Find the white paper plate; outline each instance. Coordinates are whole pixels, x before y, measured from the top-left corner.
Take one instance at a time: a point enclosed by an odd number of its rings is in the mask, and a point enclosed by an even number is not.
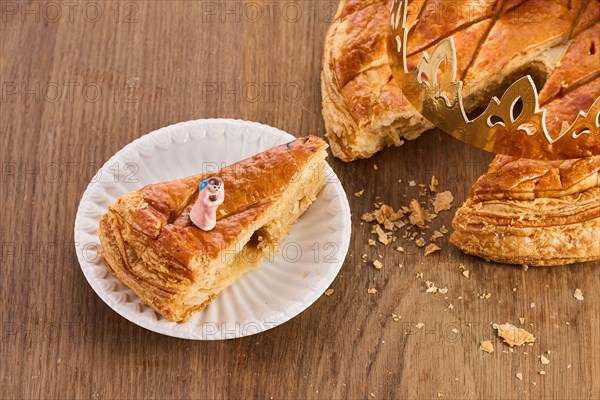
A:
[[[75,222],[75,243],[77,255],[84,274],[92,288],[113,310],[137,325],[162,334],[186,339],[215,340],[241,337],[265,331],[289,320],[310,306],[329,286],[341,268],[348,248],[351,231],[350,211],[346,195],[334,172],[326,165],[327,180],[317,199],[294,226],[272,261],[266,261],[257,269],[249,272],[227,289],[205,309],[195,314],[187,323],[175,323],[169,321],[141,302],[136,294],[116,279],[99,254],[98,224],[101,217],[118,197],[151,183],[181,178],[202,172],[214,171],[222,167],[294,139],[294,137],[277,129],[256,123],[234,120],[215,119],[184,122],[154,131],[134,141],[115,154],[98,172],[84,193],[80,203]]]

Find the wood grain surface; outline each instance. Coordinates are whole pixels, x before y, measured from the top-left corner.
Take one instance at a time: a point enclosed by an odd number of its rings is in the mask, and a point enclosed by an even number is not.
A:
[[[73,242],[73,225],[79,199],[98,168],[121,147],[148,132],[176,122],[209,117],[241,118],[271,125],[297,135],[324,135],[319,84],[324,36],[338,1],[111,1],[75,2],[2,1],[0,18],[0,72],[2,94],[0,116],[1,193],[1,231],[0,285],[1,291],[0,398],[259,398],[364,398],[583,399],[600,398],[600,263],[523,271],[465,256],[442,239],[442,251],[426,257],[411,243],[405,243],[406,253],[395,252],[392,246],[367,246],[371,226],[360,223],[360,216],[380,200],[397,208],[418,195],[418,187],[409,187],[408,180],[426,184],[433,173],[440,179],[440,189],[453,191],[456,204],[462,204],[473,181],[486,170],[492,156],[470,148],[435,130],[400,148],[387,149],[371,159],[348,164],[329,158],[349,196],[354,223],[350,251],[330,296],[324,296],[290,322],[254,337],[218,342],[193,342],[166,337],[141,329],[113,312],[91,289],[79,268]],[[510,350],[492,330],[491,322],[509,322],[530,330],[538,339],[534,346]],[[446,294],[425,293],[426,279],[449,289]],[[454,209],[441,213],[433,226],[450,225]],[[496,350],[492,355],[479,350],[479,341],[490,338]],[[365,252],[370,261],[382,254],[383,270],[360,261]],[[578,302],[572,295],[579,287],[586,299]],[[469,280],[461,274],[460,262],[471,272]],[[539,361],[542,353],[551,361],[547,366]],[[358,199],[352,193],[364,189],[364,195]],[[371,286],[377,288],[377,294],[366,293]]]

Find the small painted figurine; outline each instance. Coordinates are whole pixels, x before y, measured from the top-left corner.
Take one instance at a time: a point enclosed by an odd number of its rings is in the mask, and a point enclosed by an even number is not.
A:
[[[224,184],[221,178],[214,177],[202,181],[199,186],[199,195],[197,200],[190,212],[190,219],[195,226],[205,231],[210,231],[216,226],[216,215],[217,207],[223,203],[224,199]]]

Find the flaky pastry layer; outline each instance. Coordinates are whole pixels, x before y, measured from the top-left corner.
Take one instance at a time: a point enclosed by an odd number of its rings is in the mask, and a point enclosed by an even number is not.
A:
[[[600,259],[600,156],[577,160],[547,162],[519,159],[499,155],[491,164],[490,171],[477,181],[464,205],[457,211],[453,223],[454,231],[451,236],[451,242],[464,252],[497,262],[535,266],[561,265]]]

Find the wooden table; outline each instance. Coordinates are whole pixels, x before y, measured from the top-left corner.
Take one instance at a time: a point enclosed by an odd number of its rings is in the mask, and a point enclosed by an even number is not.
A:
[[[525,271],[464,256],[442,238],[442,252],[426,257],[409,242],[403,255],[389,246],[368,247],[371,226],[360,223],[360,216],[379,200],[398,208],[417,195],[417,187],[409,187],[407,181],[428,182],[432,174],[438,175],[441,189],[451,190],[460,205],[472,183],[486,169],[491,157],[434,131],[400,148],[387,149],[369,160],[347,163],[329,158],[347,191],[353,213],[353,233],[349,254],[329,297],[323,296],[310,308],[286,324],[256,336],[220,342],[193,342],[166,337],[140,328],[114,313],[89,287],[79,267],[73,245],[73,223],[79,199],[96,170],[121,147],[145,133],[176,122],[209,117],[230,117],[264,122],[296,135],[324,134],[319,85],[323,40],[337,1],[172,1],[24,2],[3,1],[0,25],[0,70],[2,89],[0,140],[2,163],[0,284],[1,288],[0,397],[49,398],[369,398],[600,398],[600,272],[599,263]],[[538,339],[534,346],[510,350],[495,334],[491,322],[509,322],[529,329]],[[371,261],[381,253],[385,267],[379,271],[360,261],[365,252]],[[449,289],[446,295],[425,293],[426,279]],[[492,355],[479,350],[479,341],[491,338],[496,350]],[[450,226],[454,210],[442,212],[434,224]],[[581,288],[586,300],[578,301],[572,296],[575,288]],[[471,272],[469,280],[461,274],[460,262]],[[545,353],[551,364],[542,365],[538,356]],[[367,294],[368,287],[377,287],[377,294]],[[358,199],[352,193],[364,189],[364,195]]]

